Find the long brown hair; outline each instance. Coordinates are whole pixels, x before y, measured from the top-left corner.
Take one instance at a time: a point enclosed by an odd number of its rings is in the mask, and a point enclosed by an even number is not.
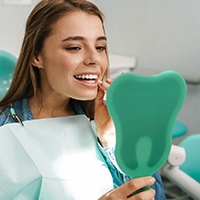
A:
[[[4,98],[0,102],[0,110],[4,110],[6,108],[12,103],[20,99],[25,98],[30,98],[36,95],[38,90],[40,87],[40,76],[38,68],[32,66],[31,62],[33,57],[38,55],[42,49],[44,41],[52,32],[52,26],[63,16],[70,13],[77,11],[82,11],[95,16],[99,17],[102,23],[104,29],[104,16],[97,6],[90,2],[85,0],[41,0],[35,7],[30,14],[27,20],[26,25],[24,39],[22,45],[21,50],[16,67],[10,88]],[[85,101],[81,102],[86,113],[88,117],[93,118],[94,112],[94,100],[90,101]]]

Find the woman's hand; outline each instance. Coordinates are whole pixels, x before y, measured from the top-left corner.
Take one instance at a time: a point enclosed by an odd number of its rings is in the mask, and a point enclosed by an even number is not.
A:
[[[143,178],[139,178],[133,179],[124,184],[118,188],[112,190],[108,192],[98,199],[99,200],[127,200],[125,199],[132,200],[136,200],[140,199],[145,200],[153,200],[155,195],[155,191],[151,188],[142,192],[136,194],[132,196],[130,195],[132,194],[138,190],[148,186],[150,186],[154,184],[155,180],[153,177],[141,177]]]
[[[112,120],[109,115],[107,108],[104,102],[104,96],[105,92],[109,87],[112,81],[112,79],[107,79],[106,82],[99,81],[99,88],[96,99],[95,100],[95,113],[94,118],[96,125],[96,129],[98,136],[99,139],[103,147],[110,147],[115,145],[116,138],[115,135],[115,128]]]

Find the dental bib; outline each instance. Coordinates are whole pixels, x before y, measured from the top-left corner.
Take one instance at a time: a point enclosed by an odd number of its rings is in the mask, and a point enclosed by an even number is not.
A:
[[[0,128],[0,172],[1,176],[0,181],[0,199],[10,199],[19,200],[23,199],[32,200],[81,200],[85,199],[90,200],[95,200],[99,198],[105,193],[113,188],[113,183],[111,175],[107,166],[101,154],[98,149],[96,142],[95,134],[88,119],[83,115],[56,118],[25,121],[23,127],[16,123],[5,125]]]
[[[131,73],[126,73],[119,76],[112,82],[107,92],[107,97],[106,102],[109,113],[111,116],[115,125],[116,131],[116,142],[115,155],[117,163],[123,172],[133,178],[152,175],[158,170],[160,169],[167,159],[171,148],[171,142],[172,138],[171,134],[173,125],[185,99],[186,93],[186,83],[182,76],[176,72],[172,71],[167,71],[151,76],[143,76]]]

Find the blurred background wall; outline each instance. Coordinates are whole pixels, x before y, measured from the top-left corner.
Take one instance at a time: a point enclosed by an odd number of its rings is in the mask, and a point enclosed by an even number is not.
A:
[[[101,9],[104,13],[106,17],[106,30],[108,39],[109,51],[112,53],[136,57],[136,69],[159,71],[168,70],[175,70],[182,74],[188,82],[188,88],[187,97],[183,107],[178,117],[182,121],[187,125],[190,134],[200,132],[200,70],[200,59],[199,55],[200,51],[200,0],[153,0],[149,1],[143,0],[93,0]],[[0,49],[6,50],[18,56],[24,32],[24,27],[26,19],[32,8],[39,0],[0,0]]]
[[[188,82],[187,86],[188,88],[186,100],[178,118],[186,124],[188,128],[188,134],[199,133],[200,129],[200,55],[200,0],[153,0],[149,1],[143,0],[93,0],[101,9],[105,13],[106,19],[106,27],[108,40],[110,51],[119,54],[133,56],[136,58],[136,64],[138,69],[155,71],[174,70],[182,74]],[[173,142],[177,143],[183,138],[179,138]]]

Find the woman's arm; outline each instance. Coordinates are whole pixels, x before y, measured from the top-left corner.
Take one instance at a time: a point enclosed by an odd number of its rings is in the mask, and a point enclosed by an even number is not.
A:
[[[99,88],[96,99],[95,100],[95,111],[94,118],[96,126],[96,129],[97,135],[102,146],[105,147],[111,147],[115,146],[116,139],[115,136],[115,128],[112,119],[111,119],[104,101],[104,96],[105,92],[109,87],[112,81],[112,79],[107,79],[106,82],[103,82],[99,81]]]

